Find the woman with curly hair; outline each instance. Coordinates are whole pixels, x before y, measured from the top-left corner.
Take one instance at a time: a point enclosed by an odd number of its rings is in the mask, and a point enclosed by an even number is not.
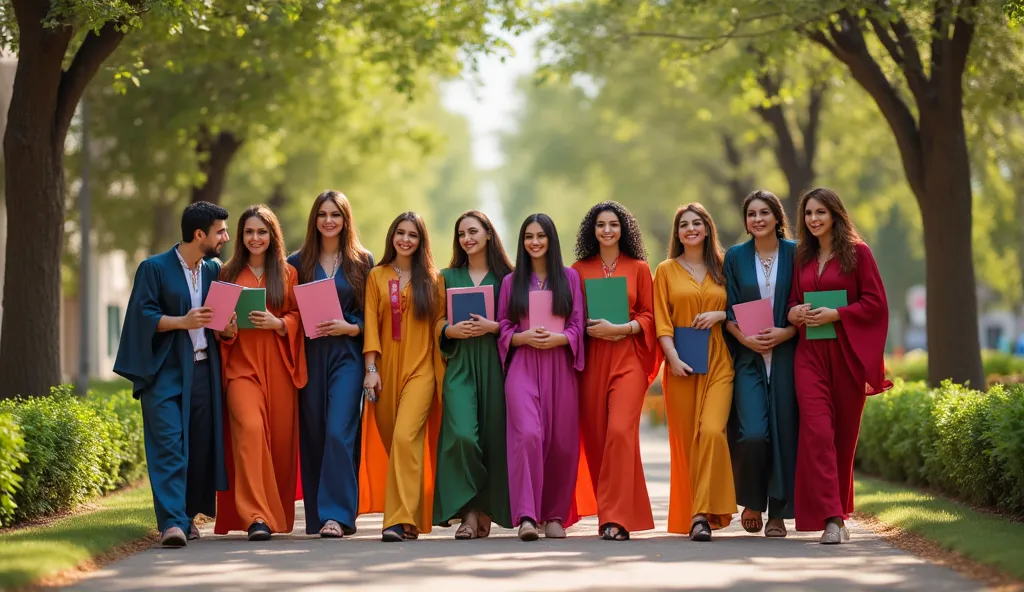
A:
[[[879,393],[893,386],[884,377],[884,353],[888,324],[888,307],[884,287],[872,253],[855,229],[839,196],[828,188],[814,188],[803,196],[799,210],[803,215],[796,257],[796,271],[789,299],[788,321],[800,328],[801,337],[795,353],[795,380],[800,419],[795,480],[795,518],[797,531],[824,531],[819,543],[836,544],[850,540],[844,521],[854,509],[853,463],[866,396]],[[805,301],[807,292],[845,291],[847,304],[838,308],[816,307]],[[806,327],[819,327],[831,323],[836,337],[829,339],[807,339]]]
[[[722,330],[727,302],[722,253],[715,224],[707,210],[698,202],[679,207],[675,215],[667,260],[658,265],[654,281],[654,294],[657,334],[666,358],[663,382],[670,445],[671,465],[668,532],[687,533],[693,541],[711,541],[712,530],[727,527],[736,509],[735,492],[726,429],[731,409],[734,369]],[[677,327],[709,331],[707,349],[707,374],[697,374],[680,356],[674,340]]]
[[[582,516],[597,514],[600,534],[603,540],[626,541],[633,531],[654,529],[654,522],[640,454],[639,427],[644,399],[658,361],[653,305],[653,284],[641,233],[633,215],[619,203],[607,200],[592,207],[581,223],[577,235],[575,268],[584,284],[584,298],[588,287],[609,278],[625,278],[628,303],[628,321],[616,324],[602,318],[587,318],[586,364],[580,378],[580,428],[583,446],[577,490],[577,513]]]

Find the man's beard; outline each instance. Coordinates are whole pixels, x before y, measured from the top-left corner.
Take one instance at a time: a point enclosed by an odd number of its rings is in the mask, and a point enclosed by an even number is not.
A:
[[[206,245],[203,249],[204,257],[214,257],[219,256],[222,246],[219,242],[212,245]]]

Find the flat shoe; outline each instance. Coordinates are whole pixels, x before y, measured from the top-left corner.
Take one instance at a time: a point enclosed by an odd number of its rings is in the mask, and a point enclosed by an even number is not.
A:
[[[201,533],[194,523],[194,522],[190,523],[190,528],[189,533],[187,537],[189,541],[201,539]]]
[[[826,525],[825,530],[818,543],[827,545],[840,544],[849,541],[850,537],[848,529],[843,525],[841,527],[839,523],[830,520]]]
[[[248,541],[266,541],[271,539],[271,532],[269,528],[266,524],[259,522],[255,522],[248,528]]]
[[[395,525],[382,531],[382,542],[400,542],[405,540],[405,533],[403,525]]]
[[[334,520],[327,520],[319,532],[319,536],[322,538],[343,538],[344,532],[342,528],[338,522]]]
[[[764,532],[765,537],[772,538],[784,538],[787,536],[788,532],[786,527],[784,521],[780,520],[775,521],[771,519],[769,519]]]
[[[172,548],[186,547],[187,543],[186,537],[183,531],[178,527],[170,527],[162,533],[160,544],[165,547]]]
[[[518,537],[521,541],[530,542],[538,540],[539,536],[536,524],[529,520],[525,520],[521,522],[518,532]]]
[[[560,521],[550,521],[545,524],[545,538],[562,539],[566,538],[566,533],[564,528]]]
[[[692,523],[690,534],[690,538],[692,541],[703,542],[707,542],[711,541],[712,533],[709,522],[705,519],[702,518]]]

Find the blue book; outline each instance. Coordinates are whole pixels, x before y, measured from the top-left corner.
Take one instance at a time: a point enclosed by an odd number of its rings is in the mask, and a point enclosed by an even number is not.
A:
[[[708,368],[710,329],[697,329],[686,327],[676,327],[674,331],[674,344],[681,360],[692,368],[694,374],[708,374]]]
[[[486,304],[485,295],[481,292],[474,292],[470,293],[456,293],[452,294],[452,311],[451,316],[448,320],[449,325],[453,325],[463,321],[472,319],[471,314],[475,314],[486,318]]]

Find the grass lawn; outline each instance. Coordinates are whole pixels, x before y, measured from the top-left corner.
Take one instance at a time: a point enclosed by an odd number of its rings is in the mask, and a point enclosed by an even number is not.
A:
[[[857,512],[873,515],[882,522],[922,536],[978,562],[990,565],[1017,579],[1024,580],[1024,564],[1021,560],[1021,551],[1024,547],[1024,524],[973,510],[969,506],[906,487],[867,478],[857,478],[855,485],[856,507]]]
[[[143,538],[155,531],[151,492],[147,482],[138,487],[116,493],[94,501],[92,509],[80,514],[64,517],[49,523],[0,533],[0,590],[30,584],[42,578],[72,568],[123,545]]]

